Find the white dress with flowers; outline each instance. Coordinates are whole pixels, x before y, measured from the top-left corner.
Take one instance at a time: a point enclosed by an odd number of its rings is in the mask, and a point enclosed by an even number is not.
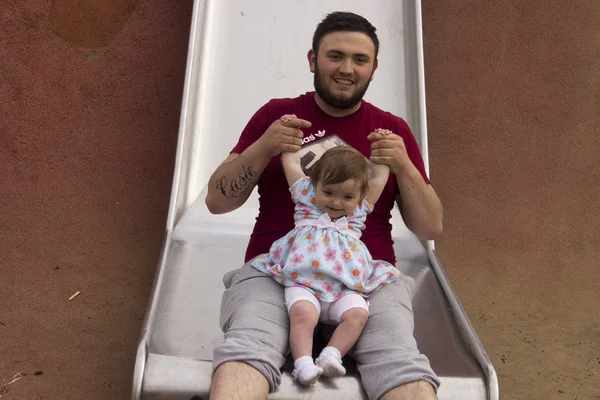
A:
[[[333,221],[316,206],[314,188],[309,177],[303,177],[294,183],[289,189],[295,204],[295,221],[296,227],[285,236],[274,242],[268,253],[256,257],[250,264],[255,268],[271,276],[284,286],[300,286],[306,288],[322,301],[327,302],[335,301],[349,293],[357,293],[365,297],[372,295],[375,291],[398,278],[399,272],[393,265],[384,261],[374,261],[360,237],[367,216],[373,209],[373,205],[364,199],[351,214]]]

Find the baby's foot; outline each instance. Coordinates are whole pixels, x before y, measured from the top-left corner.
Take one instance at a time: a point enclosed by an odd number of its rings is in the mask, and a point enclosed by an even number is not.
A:
[[[315,365],[311,356],[304,356],[297,359],[294,363],[294,370],[292,373],[292,377],[304,385],[310,385],[316,382],[323,372],[323,369]]]
[[[324,348],[319,356],[316,361],[316,365],[322,368],[324,376],[333,377],[339,377],[345,375],[346,371],[342,364],[341,355],[338,349],[329,346]]]

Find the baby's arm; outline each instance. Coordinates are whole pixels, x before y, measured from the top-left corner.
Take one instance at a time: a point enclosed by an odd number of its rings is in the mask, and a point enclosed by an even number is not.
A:
[[[301,178],[306,177],[301,167],[301,161],[300,152],[298,151],[296,152],[284,152],[281,157],[284,170],[287,180],[289,186],[291,186]],[[285,115],[280,118],[283,125],[287,127],[286,123],[296,118],[296,115]]]
[[[306,177],[301,167],[300,158],[300,152],[298,151],[296,152],[284,152],[281,157],[284,170],[287,180],[289,186],[291,186],[301,178]]]
[[[370,203],[375,204],[378,200],[388,180],[390,170],[389,166],[382,164],[370,163],[369,187],[366,198]]]

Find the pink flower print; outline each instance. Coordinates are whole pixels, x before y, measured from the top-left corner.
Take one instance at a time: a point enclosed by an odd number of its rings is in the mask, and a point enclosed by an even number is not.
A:
[[[294,243],[291,248],[291,252],[296,252],[298,248],[299,247],[297,243]]]
[[[292,198],[296,198],[296,188],[294,187],[295,188],[291,188],[290,193],[291,191],[291,196]]]
[[[342,274],[343,273],[343,269],[342,265],[339,261],[335,261],[333,269],[334,271],[338,276]]]
[[[273,260],[278,260],[281,258],[282,248],[279,246],[277,246],[273,252],[272,255]]]
[[[359,264],[364,268],[366,264],[365,259],[364,260],[363,256],[360,256],[358,260]]]
[[[355,291],[360,292],[364,291],[364,286],[360,283],[355,283],[353,288],[354,288]]]
[[[292,265],[296,266],[302,262],[304,257],[300,254],[295,254],[290,261],[292,264]]]
[[[309,246],[308,251],[310,253],[316,252],[318,247],[318,242],[315,242],[313,243]]]
[[[341,293],[334,293],[333,296],[333,300],[336,301],[342,298],[343,296],[344,298],[344,294],[343,292]]]
[[[301,282],[301,286],[302,285],[306,287],[310,287],[308,288],[312,287],[312,283],[309,281],[308,281],[305,280]]]
[[[321,285],[322,287],[326,293],[332,293],[334,288],[333,284],[329,282],[325,282]]]
[[[360,250],[359,246],[358,245],[355,241],[349,241],[350,249],[353,252],[359,252]]]
[[[316,280],[324,280],[325,276],[325,274],[321,272],[319,272],[313,271],[313,279]]]
[[[329,235],[325,234],[323,234],[322,237],[322,243],[323,243],[325,247],[327,247],[331,241],[331,237]]]
[[[317,259],[313,259],[312,261],[311,259],[311,266],[314,268],[319,268],[320,264],[320,263]]]
[[[343,258],[346,263],[352,260],[353,259],[351,254],[349,250],[345,250],[343,253]]]
[[[324,254],[326,260],[328,261],[332,261],[336,258],[335,257],[336,250],[331,249],[327,249]]]

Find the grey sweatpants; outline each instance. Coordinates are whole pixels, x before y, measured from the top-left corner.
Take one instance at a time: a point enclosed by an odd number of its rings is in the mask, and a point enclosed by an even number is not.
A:
[[[243,267],[229,272],[222,278],[226,289],[222,298],[220,313],[221,328],[224,333],[224,342],[214,348],[213,371],[225,361],[243,361],[260,371],[268,380],[271,392],[275,390],[281,383],[281,369],[289,352],[289,318],[284,301],[284,287],[269,276],[255,269],[247,262]],[[403,384],[423,379],[432,384],[437,391],[440,381],[431,368],[427,357],[418,351],[413,334],[414,325],[411,298],[414,282],[412,278],[402,275],[397,281],[382,288],[369,298],[369,319],[358,341],[348,354],[355,360],[362,384],[370,400],[378,399],[388,391]]]

